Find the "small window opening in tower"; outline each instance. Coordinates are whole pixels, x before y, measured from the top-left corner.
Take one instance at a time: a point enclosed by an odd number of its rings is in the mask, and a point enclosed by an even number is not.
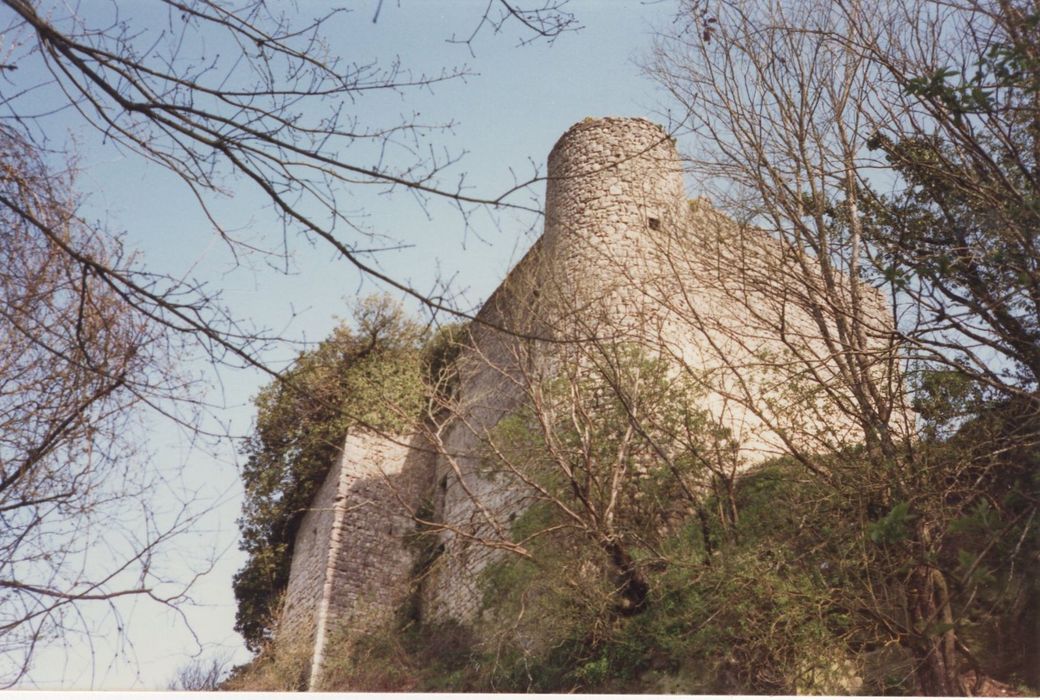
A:
[[[659,218],[655,217],[648,217],[648,227],[652,230],[656,231],[660,230],[661,226],[661,222]]]

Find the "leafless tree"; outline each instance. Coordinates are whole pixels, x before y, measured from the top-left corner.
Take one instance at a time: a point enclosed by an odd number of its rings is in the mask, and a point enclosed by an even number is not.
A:
[[[169,683],[169,690],[179,691],[200,692],[215,691],[220,689],[220,685],[228,672],[228,660],[220,655],[206,659],[196,659],[181,667],[176,674],[175,678]]]
[[[979,382],[991,392],[1035,404],[1040,381],[1038,272],[1036,198],[1040,188],[1037,173],[1037,11],[1036,3],[968,0],[949,4],[930,2],[863,4],[846,1],[838,4],[849,30],[839,44],[876,68],[873,98],[859,105],[871,138],[865,145],[884,157],[896,181],[890,192],[863,186],[873,226],[867,237],[876,247],[876,265],[915,309],[915,323],[903,332],[905,342],[917,352]]]
[[[0,193],[4,268],[0,275],[0,420],[0,518],[4,524],[0,536],[0,646],[5,663],[0,682],[11,686],[27,673],[35,650],[58,639],[72,639],[87,632],[90,606],[107,606],[118,616],[115,600],[128,596],[144,596],[171,608],[184,601],[185,583],[170,579],[152,564],[171,538],[185,531],[197,516],[184,501],[170,514],[152,510],[149,501],[158,485],[155,472],[142,467],[143,449],[133,443],[141,405],[160,405],[186,389],[170,365],[170,343],[155,323],[94,277],[93,270],[66,255],[65,247],[75,247],[115,270],[125,263],[117,241],[86,227],[75,215],[71,184],[66,174],[48,172],[28,144],[4,128],[0,133]],[[41,225],[57,234],[57,241],[40,234]]]
[[[638,615],[648,603],[648,567],[663,566],[669,561],[659,544],[691,513],[707,528],[706,502],[713,493],[724,504],[731,493],[734,463],[730,433],[703,408],[703,389],[671,365],[651,338],[623,332],[607,304],[598,305],[562,292],[581,271],[565,270],[536,247],[481,312],[492,324],[472,326],[446,379],[456,389],[431,391],[426,419],[417,426],[425,445],[431,446],[446,484],[434,516],[418,517],[424,526],[447,537],[443,566],[453,567],[468,549],[493,549],[551,567],[532,552],[576,551],[566,574],[555,570],[548,578],[578,587],[596,580],[585,592],[614,615]],[[541,524],[516,530],[517,518]],[[713,545],[702,531],[709,565]],[[480,571],[471,568],[459,574],[475,580]],[[589,579],[584,566],[600,572],[600,578]],[[496,329],[499,323],[517,331],[511,334]],[[495,560],[479,554],[474,559],[485,563]],[[602,580],[610,582],[605,591],[597,587]],[[641,315],[633,308],[629,321]]]
[[[1030,278],[1020,276],[1010,296],[977,295],[970,278],[932,268],[914,276],[905,253],[893,263],[895,232],[887,240],[869,227],[880,179],[890,165],[905,166],[915,155],[890,146],[914,138],[934,157],[949,151],[927,141],[942,116],[959,155],[937,168],[958,166],[968,187],[967,161],[988,168],[968,154],[966,122],[953,117],[939,96],[920,102],[909,79],[929,75],[958,56],[960,66],[980,57],[995,36],[993,18],[1003,10],[975,4],[917,3],[888,4],[735,2],[685,4],[677,31],[663,38],[649,68],[682,106],[693,148],[689,163],[707,191],[737,223],[713,243],[709,278],[746,323],[783,342],[779,352],[757,350],[689,301],[693,294],[670,295],[676,312],[700,327],[731,380],[722,390],[765,423],[812,475],[836,488],[854,482],[875,495],[884,512],[899,500],[911,503],[915,516],[911,573],[899,577],[895,560],[869,558],[860,562],[865,591],[892,591],[892,598],[863,599],[850,607],[914,654],[916,690],[929,695],[967,693],[962,670],[972,655],[956,634],[951,579],[934,562],[950,525],[951,503],[969,503],[978,483],[957,476],[980,466],[968,455],[939,471],[924,450],[914,449],[916,427],[904,386],[913,362],[924,360],[945,364],[1009,395],[1031,394],[1034,385],[1002,374],[1000,357],[1028,370],[1029,295],[1018,296]],[[852,472],[822,455],[841,454],[841,437],[816,429],[803,417],[816,411],[847,416],[857,427],[871,460],[851,460]],[[746,382],[756,368],[777,376],[778,395]],[[1035,265],[1035,254],[996,272],[1003,280],[1018,264]],[[887,153],[870,150],[880,133],[890,140]],[[1009,236],[1020,243],[1034,235],[1017,226]],[[1000,133],[998,118],[983,127]],[[807,403],[805,389],[818,395]],[[975,27],[965,35],[955,28]]]
[[[103,139],[104,147],[179,177],[234,257],[256,251],[285,261],[298,243],[320,241],[358,270],[434,308],[458,312],[447,298],[423,293],[380,272],[371,231],[337,198],[358,188],[411,192],[421,203],[440,198],[454,203],[465,221],[477,207],[526,206],[516,198],[524,183],[500,195],[474,196],[465,181],[444,182],[441,176],[458,158],[429,147],[428,138],[449,125],[425,124],[415,115],[392,124],[368,124],[346,106],[372,93],[419,91],[468,75],[466,69],[409,70],[398,64],[358,63],[336,53],[327,36],[347,14],[335,9],[308,21],[259,1],[233,6],[214,0],[168,1],[164,26],[148,27],[118,3],[83,11],[26,0],[5,0],[0,7],[3,95],[0,99],[0,218],[4,226],[2,286],[0,407],[5,433],[0,449],[0,515],[4,520],[0,557],[3,610],[0,643],[14,670],[2,679],[10,685],[25,676],[35,651],[75,627],[85,604],[141,594],[173,607],[185,600],[186,581],[168,582],[153,563],[158,547],[190,527],[196,514],[187,509],[160,517],[152,500],[156,487],[136,467],[132,425],[143,409],[155,410],[198,431],[191,412],[199,405],[197,389],[177,372],[173,360],[200,356],[214,363],[252,366],[277,376],[260,353],[273,338],[234,316],[206,282],[180,279],[147,268],[110,233],[80,217],[72,177],[61,168],[75,161],[75,153],[54,150],[62,135],[50,133],[49,108],[71,114]],[[269,201],[286,233],[281,250],[254,251],[219,217],[215,205],[233,181],[253,187]],[[577,24],[562,2],[526,4],[494,0],[474,17],[474,31],[459,41],[472,42],[477,33],[516,24],[527,40],[551,40]],[[201,57],[205,41],[228,48],[218,56]],[[106,546],[126,557],[113,562],[95,554]],[[133,510],[148,527],[128,521]]]
[[[458,157],[431,149],[428,138],[452,125],[423,123],[416,115],[394,124],[368,124],[343,106],[373,93],[421,91],[468,76],[467,69],[410,70],[398,64],[357,63],[335,53],[327,36],[345,16],[338,9],[305,23],[256,1],[234,10],[214,1],[166,2],[167,26],[153,34],[112,6],[110,16],[100,19],[40,11],[33,2],[10,0],[6,34],[20,51],[6,59],[10,69],[3,75],[15,88],[3,102],[4,118],[34,143],[47,142],[46,127],[27,102],[26,94],[52,90],[89,125],[105,135],[106,143],[172,172],[186,184],[222,239],[239,255],[250,248],[220,221],[212,206],[230,178],[247,183],[268,199],[287,233],[281,250],[267,252],[285,258],[297,241],[321,241],[359,271],[421,301],[431,308],[458,313],[447,300],[423,293],[381,272],[371,253],[373,232],[338,198],[359,188],[410,192],[422,202],[437,198],[454,202],[464,219],[479,207],[527,207],[513,197],[529,183],[519,182],[507,192],[488,196],[472,195],[465,180],[445,184],[442,176]],[[178,289],[188,297],[173,304],[143,274],[126,276],[109,275],[101,264],[97,275],[102,282],[127,289],[134,303],[151,308],[159,319],[247,362],[255,362],[247,339],[222,313],[201,289]],[[506,21],[518,21],[531,38],[553,39],[575,25],[575,18],[554,1],[532,9],[498,0],[489,3],[476,27],[498,31]],[[39,85],[17,83],[20,64],[41,61],[52,81]],[[195,55],[199,41],[209,40],[233,47],[227,59],[204,60]]]

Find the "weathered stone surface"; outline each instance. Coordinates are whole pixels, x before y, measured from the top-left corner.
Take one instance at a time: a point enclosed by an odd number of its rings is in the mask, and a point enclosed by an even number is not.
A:
[[[332,467],[302,521],[294,543],[294,551],[279,637],[295,641],[306,640],[313,646],[312,688],[317,682],[329,638],[386,623],[408,593],[416,550],[406,545],[406,538],[416,531],[412,515],[429,489],[433,471],[430,451],[419,436],[383,436],[359,431],[347,437],[338,463]]]
[[[444,453],[438,463],[438,477],[443,485],[443,519],[464,526],[463,531],[443,534],[444,553],[427,586],[427,604],[431,617],[472,621],[480,611],[480,574],[503,553],[486,543],[506,538],[512,515],[522,511],[531,495],[504,478],[491,478],[483,467],[488,432],[523,400],[522,388],[534,364],[551,361],[554,344],[530,339],[547,338],[556,341],[620,342],[645,340],[647,326],[655,323],[636,287],[646,265],[647,240],[685,229],[685,203],[681,168],[672,142],[660,127],[643,119],[587,119],[568,130],[549,154],[545,233],[480,311],[472,340],[474,349],[463,356],[460,412],[465,418],[446,438]],[[652,217],[658,229],[650,229]]]

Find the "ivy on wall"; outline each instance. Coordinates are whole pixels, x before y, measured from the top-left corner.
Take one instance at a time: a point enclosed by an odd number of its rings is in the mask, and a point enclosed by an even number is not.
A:
[[[233,586],[238,606],[235,628],[255,653],[272,637],[277,604],[288,583],[294,538],[303,516],[338,455],[348,431],[359,428],[395,434],[407,431],[421,416],[432,372],[440,373],[453,359],[457,327],[446,327],[435,333],[406,316],[400,306],[386,297],[373,297],[360,302],[352,324],[342,324],[312,350],[302,352],[289,369],[259,392],[253,401],[257,411],[255,428],[244,444],[245,463],[242,473],[245,495],[240,525],[240,546],[247,554],[247,563],[234,575]]]

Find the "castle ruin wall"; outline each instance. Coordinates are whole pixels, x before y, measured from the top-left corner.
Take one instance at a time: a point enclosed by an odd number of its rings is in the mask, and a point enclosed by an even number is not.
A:
[[[470,349],[460,361],[463,368],[461,423],[444,441],[448,456],[437,463],[444,496],[444,517],[447,522],[469,525],[468,537],[453,532],[444,536],[444,554],[430,586],[429,605],[432,616],[473,621],[481,607],[480,574],[503,554],[485,543],[508,536],[509,525],[531,500],[531,493],[487,472],[488,435],[501,418],[521,404],[525,385],[540,375],[550,375],[552,359],[579,343],[645,342],[648,335],[659,335],[659,303],[641,293],[638,285],[662,269],[649,242],[685,234],[687,210],[681,168],[673,143],[662,128],[644,119],[588,119],[567,130],[549,155],[544,235],[480,312]]]
[[[433,472],[430,449],[421,436],[389,436],[358,429],[347,435],[338,463],[332,467],[300,524],[294,543],[293,559],[279,633],[280,640],[307,645],[313,651],[309,687],[317,688],[330,640],[348,637],[351,631],[366,631],[389,622],[410,592],[418,551],[407,543],[416,530],[413,517],[430,489]]]
[[[556,359],[578,350],[585,353],[620,343],[635,343],[703,381],[706,392],[703,407],[741,443],[739,462],[746,465],[781,451],[783,445],[773,427],[749,411],[740,394],[746,388],[802,408],[806,428],[857,440],[855,428],[846,417],[827,415],[825,401],[787,394],[791,384],[784,360],[794,351],[820,357],[819,376],[835,376],[816,326],[789,292],[805,282],[795,271],[774,269],[787,264],[782,247],[767,237],[734,224],[704,205],[686,201],[681,164],[666,131],[645,119],[587,119],[565,132],[549,156],[544,234],[486,303],[470,328],[471,340],[458,359],[459,388],[454,420],[427,441],[414,437],[397,441],[362,433],[348,437],[343,459],[320,491],[298,534],[286,607],[293,626],[315,628],[315,669],[320,665],[323,635],[330,634],[332,624],[360,629],[388,616],[406,593],[417,561],[406,537],[415,530],[410,517],[426,494],[436,507],[432,518],[445,524],[438,536],[442,553],[422,583],[423,618],[472,622],[482,613],[481,574],[503,555],[511,523],[532,501],[532,493],[494,471],[488,440],[500,420],[524,403],[526,386],[551,373]],[[765,293],[745,287],[749,273],[776,283]],[[781,338],[774,331],[778,313],[788,322]]]

